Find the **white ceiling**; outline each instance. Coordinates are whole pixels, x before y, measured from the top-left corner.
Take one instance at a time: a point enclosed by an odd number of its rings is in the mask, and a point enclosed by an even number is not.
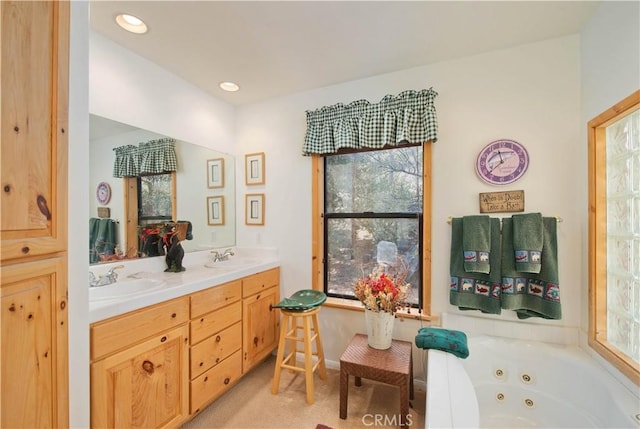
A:
[[[182,77],[216,97],[234,105],[247,104],[274,97],[409,68],[576,33],[580,31],[599,4],[593,1],[281,1],[91,1],[91,29]],[[122,12],[133,14],[144,20],[150,29],[144,36],[128,33],[116,25],[114,16]],[[238,83],[242,89],[235,93],[226,93],[218,88],[219,82],[229,80]]]

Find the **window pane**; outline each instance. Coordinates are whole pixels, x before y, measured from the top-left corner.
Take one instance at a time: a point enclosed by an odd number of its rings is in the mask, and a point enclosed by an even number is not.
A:
[[[160,174],[156,175],[141,176],[139,182],[139,219],[171,219],[172,215],[171,180],[171,174]]]
[[[606,127],[607,232],[607,340],[636,361],[640,361],[640,278],[640,111],[637,111]]]
[[[326,157],[325,172],[325,213],[400,212],[420,213],[422,209],[422,146],[415,146],[376,151],[330,156]]]
[[[419,244],[421,240],[419,226],[422,218],[413,218],[330,218],[326,219],[327,233],[327,258],[326,262],[327,272],[326,278],[328,294],[343,296],[354,296],[353,287],[356,280],[364,275],[368,275],[379,264],[392,274],[402,267],[397,257],[402,259],[408,269],[407,280],[412,287],[408,292],[410,303],[417,306],[419,302],[419,292],[421,288],[421,277]]]

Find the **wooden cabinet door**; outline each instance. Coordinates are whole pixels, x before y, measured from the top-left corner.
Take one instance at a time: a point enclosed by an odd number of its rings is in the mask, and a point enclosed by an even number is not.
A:
[[[1,57],[0,150],[2,154],[0,162],[0,205],[2,213],[0,220],[0,252],[3,261],[26,256],[41,255],[65,250],[67,245],[67,178],[69,3],[64,1],[1,1],[0,6],[1,20],[0,53]]]
[[[125,350],[93,363],[91,367],[91,425],[95,428],[149,428],[178,427],[189,415],[189,360],[188,324],[150,338]]]
[[[0,270],[0,330],[1,334],[0,365],[0,428],[20,428],[68,427],[68,360],[66,286],[66,258],[53,258],[47,260],[3,266]]]
[[[246,372],[270,353],[277,346],[279,330],[279,315],[276,309],[271,307],[279,302],[279,287],[272,287],[262,292],[244,299],[243,302],[243,372]]]

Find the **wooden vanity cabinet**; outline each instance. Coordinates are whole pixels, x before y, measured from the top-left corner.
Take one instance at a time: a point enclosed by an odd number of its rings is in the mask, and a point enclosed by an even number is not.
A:
[[[245,373],[265,358],[277,347],[279,330],[279,313],[271,306],[279,302],[279,267],[182,297],[96,323],[91,325],[91,424],[93,428],[138,427],[154,428],[178,426],[199,412],[234,385]]]
[[[247,372],[269,355],[278,345],[280,318],[279,312],[273,306],[279,302],[280,268],[275,268],[243,279],[242,284],[243,310],[243,373]]]
[[[188,389],[189,371],[189,297],[181,297],[101,322],[91,325],[91,426],[95,428],[153,428],[176,427],[189,417],[189,393]]]
[[[241,300],[242,280],[237,280],[195,293],[190,296],[191,310],[190,330],[191,334],[190,367],[190,410],[192,414],[196,413],[229,389],[242,376],[242,305]]]
[[[0,86],[2,95],[0,105],[0,280],[0,428],[69,427],[67,268],[67,188],[69,45],[69,1],[0,1]]]

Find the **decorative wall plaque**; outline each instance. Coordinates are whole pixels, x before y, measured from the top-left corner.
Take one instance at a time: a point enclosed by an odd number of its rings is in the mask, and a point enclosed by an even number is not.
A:
[[[98,207],[97,210],[99,219],[100,218],[109,218],[110,216],[110,208],[106,207]]]
[[[486,193],[480,193],[479,197],[480,213],[516,212],[523,212],[525,207],[524,202],[524,190],[517,190],[515,191],[492,192]]]

